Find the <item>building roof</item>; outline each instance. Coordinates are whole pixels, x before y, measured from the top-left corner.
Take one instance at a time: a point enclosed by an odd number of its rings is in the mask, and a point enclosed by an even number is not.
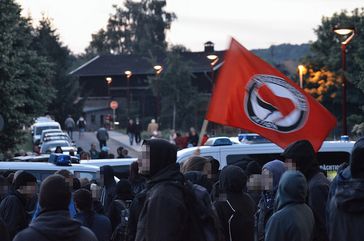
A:
[[[119,75],[124,74],[124,71],[128,70],[132,71],[133,75],[137,75],[154,74],[155,72],[152,65],[147,58],[140,57],[132,55],[100,55],[102,56],[97,56],[74,70],[69,73],[71,75],[80,77],[85,76],[96,76]],[[191,61],[192,73],[200,73],[207,72],[211,71],[210,61],[206,58],[207,54],[206,52],[186,52],[181,53],[182,61]],[[222,64],[225,51],[215,51],[214,54],[216,54],[219,58],[218,62],[215,64],[214,69],[218,69]],[[164,65],[164,62],[159,64]],[[161,57],[158,59],[162,59]]]

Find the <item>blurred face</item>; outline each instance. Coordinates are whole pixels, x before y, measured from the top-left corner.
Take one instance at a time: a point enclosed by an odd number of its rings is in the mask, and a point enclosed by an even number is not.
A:
[[[272,191],[273,189],[273,177],[272,173],[268,170],[267,169],[263,169],[262,172],[262,186],[263,190],[268,191]]]
[[[148,145],[142,145],[142,150],[138,159],[138,163],[139,173],[143,175],[148,175],[150,171],[150,146]]]
[[[285,161],[284,161],[287,168],[287,170],[297,170],[296,164],[294,163],[292,158],[286,158]]]
[[[258,174],[254,174],[250,176],[248,180],[247,185],[248,190],[258,191],[262,189],[262,178],[261,176],[263,175]]]
[[[206,176],[207,174],[207,178],[210,179],[213,177],[212,172],[212,166],[210,162],[206,162],[205,166],[204,164],[203,172]]]
[[[18,189],[17,189],[20,193],[24,195],[28,198],[30,198],[34,196],[36,194],[37,190],[37,184],[35,182],[32,182],[28,183],[26,184],[28,185],[22,186]]]

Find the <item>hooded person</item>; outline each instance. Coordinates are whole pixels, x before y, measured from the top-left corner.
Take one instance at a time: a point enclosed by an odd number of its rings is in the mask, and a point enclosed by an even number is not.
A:
[[[284,241],[305,241],[312,240],[314,225],[314,216],[309,206],[305,202],[307,191],[307,183],[305,178],[301,172],[295,171],[287,171],[282,176],[279,183],[275,205],[276,207],[274,213],[269,220],[266,227],[265,241],[271,241],[275,240]]]
[[[263,189],[261,197],[259,201],[258,208],[256,215],[256,233],[258,241],[264,240],[266,223],[273,213],[276,191],[277,193],[278,186],[280,179],[283,174],[287,169],[287,168],[283,162],[279,160],[274,160],[265,164],[262,169],[262,175]]]
[[[363,240],[362,233],[364,218],[364,138],[360,138],[354,145],[351,156],[350,165],[338,174],[339,177],[343,176],[342,172],[345,172],[350,175],[345,178],[340,178],[336,181],[334,194],[329,203],[329,221],[328,226],[329,240],[332,241],[347,240],[356,241]]]
[[[214,205],[221,223],[224,235],[226,240],[237,241],[254,241],[254,223],[255,203],[247,193],[242,191],[246,189],[247,177],[243,170],[239,167],[231,165],[223,168],[219,176],[220,189],[223,193],[224,199],[220,196],[219,200],[214,202]]]
[[[184,177],[180,171],[180,165],[176,163],[177,151],[177,147],[165,140],[159,139],[152,139],[143,141],[142,150],[142,156],[138,160],[139,168],[139,172],[149,180],[147,184],[145,200],[142,208],[139,207],[140,215],[133,214],[133,207],[130,208],[130,216],[139,216],[136,233],[135,241],[150,240],[158,240],[162,241],[173,240],[178,241],[185,240],[186,236],[184,228],[187,222],[188,215],[188,211],[184,202],[184,195],[182,187],[184,182]],[[135,222],[130,219],[129,222]]]
[[[115,193],[116,182],[114,178],[114,171],[111,166],[107,165],[100,167],[100,173],[103,179],[103,187],[101,191],[101,194],[100,201],[103,206],[106,213],[108,212],[108,208],[114,197]]]
[[[285,150],[282,155],[285,159],[286,165],[294,167],[303,173],[306,178],[308,185],[308,194],[307,203],[312,210],[315,218],[315,228],[314,232],[313,241],[324,241],[328,240],[328,237],[326,229],[326,212],[325,214],[327,199],[328,199],[329,189],[330,182],[320,170],[312,144],[306,140],[299,140],[289,145]]]
[[[42,207],[40,214],[30,225],[30,226],[19,233],[15,236],[14,241],[71,241],[75,240],[82,241],[97,241],[97,239],[90,229],[82,226],[78,221],[71,218],[69,214],[68,207],[71,197],[71,192],[70,187],[63,176],[56,174],[49,176],[42,182],[40,189],[39,198],[40,207]]]
[[[11,240],[20,231],[27,227],[30,220],[30,216],[26,210],[27,204],[34,196],[36,192],[36,178],[31,174],[27,172],[23,171],[17,171],[14,176],[12,187],[10,193],[1,201],[0,208],[0,216],[6,224]]]

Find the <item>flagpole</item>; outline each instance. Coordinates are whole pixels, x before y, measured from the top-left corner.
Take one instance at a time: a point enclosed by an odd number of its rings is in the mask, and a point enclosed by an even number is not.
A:
[[[203,124],[201,128],[200,135],[199,134],[198,146],[201,146],[203,136],[205,135],[206,131],[209,121],[205,119],[204,118]]]

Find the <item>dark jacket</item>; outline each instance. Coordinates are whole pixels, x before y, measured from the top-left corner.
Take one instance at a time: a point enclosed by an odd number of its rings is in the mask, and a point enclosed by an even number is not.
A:
[[[0,215],[4,221],[7,227],[11,240],[19,232],[27,227],[30,220],[30,216],[27,212],[25,208],[26,204],[26,199],[17,191],[13,191],[12,193],[3,199],[0,205]]]
[[[137,226],[136,241],[142,241],[146,240],[151,241],[171,241],[169,240],[180,241],[185,240],[184,235],[184,228],[187,222],[188,211],[184,202],[184,196],[181,188],[177,187],[178,183],[183,184],[184,178],[182,174],[180,173],[178,164],[171,164],[154,176],[148,184],[148,193],[142,210],[140,214]]]
[[[353,147],[351,158],[350,166],[339,172],[333,187],[329,188],[332,193],[332,197],[329,203],[328,228],[329,237],[330,241],[345,240],[363,240],[362,233],[364,218],[364,167],[363,161],[364,147],[364,139],[360,138]]]
[[[87,228],[82,226],[79,222],[75,220],[70,218],[68,211],[51,211],[42,213],[30,224],[30,226],[18,234],[16,236],[13,241],[79,241],[97,241],[96,236]]]
[[[0,216],[0,236],[2,241],[10,241],[10,236],[6,226],[4,222]]]
[[[283,175],[279,184],[278,193],[276,199],[276,207],[275,212],[271,217],[267,223],[265,241],[308,241],[312,240],[314,224],[314,217],[312,211],[305,202],[307,191],[307,184],[304,176],[300,172],[294,171],[286,171]]]
[[[255,204],[249,195],[243,192],[243,190],[246,186],[246,176],[240,167],[234,166],[227,166],[222,171],[220,175],[220,187],[223,192],[223,195],[226,195],[226,200],[220,200],[213,203],[215,207],[223,229],[225,240],[238,241],[254,241],[254,222]]]
[[[315,221],[315,226],[313,240],[316,241],[327,241],[328,237],[326,229],[326,213],[325,213],[329,191],[330,182],[324,175],[320,170],[316,159],[314,150],[311,144],[306,140],[300,140],[288,146],[285,150],[283,154],[286,158],[292,158],[296,164],[298,170],[302,172],[306,178],[308,185],[308,192],[307,203],[310,207],[314,215]]]
[[[98,214],[92,211],[87,213],[83,212],[78,213],[75,218],[76,220],[80,221],[82,225],[88,228],[94,233],[98,240],[99,241],[109,241],[111,236],[112,232],[111,224],[109,218],[103,215]]]
[[[99,128],[97,132],[96,136],[99,141],[101,140],[102,141],[107,141],[109,138],[108,132],[107,132],[106,128],[102,127],[103,128]]]
[[[105,165],[107,166],[102,166],[100,169],[100,171],[103,176],[104,180],[104,187],[102,188],[100,200],[104,208],[105,213],[109,212],[108,211],[109,206],[113,199],[115,194],[116,183],[114,177],[114,172],[111,166]]]

